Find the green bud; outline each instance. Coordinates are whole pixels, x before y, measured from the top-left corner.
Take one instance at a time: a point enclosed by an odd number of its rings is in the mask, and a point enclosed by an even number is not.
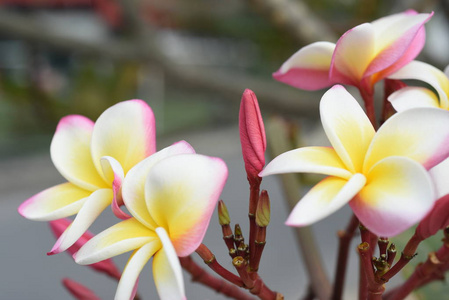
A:
[[[221,199],[218,203],[218,211],[219,223],[221,226],[230,224],[230,220],[229,213],[226,206],[222,200]]]

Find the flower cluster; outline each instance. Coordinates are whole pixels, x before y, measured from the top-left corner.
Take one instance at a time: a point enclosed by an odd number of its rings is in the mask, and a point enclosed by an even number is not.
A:
[[[194,272],[197,267],[186,257],[196,251],[213,270],[233,284],[245,288],[262,299],[281,299],[281,294],[269,290],[257,273],[266,237],[266,228],[270,222],[270,202],[267,191],[260,192],[262,178],[269,175],[291,173],[318,173],[326,176],[301,198],[286,221],[286,225],[300,227],[309,225],[326,217],[348,203],[354,213],[356,222],[362,225],[362,242],[358,247],[370,297],[384,293],[384,284],[411,259],[419,243],[449,225],[449,80],[447,75],[431,65],[414,60],[424,46],[425,38],[424,24],[434,15],[407,11],[358,26],[346,32],[336,43],[318,42],[302,48],[286,61],[274,75],[275,79],[302,89],[311,90],[331,87],[323,96],[320,103],[321,124],[330,143],[330,147],[303,147],[280,154],[265,166],[266,137],[264,125],[255,93],[247,89],[243,94],[239,118],[240,136],[244,165],[250,186],[249,207],[249,239],[246,245],[240,225],[236,224],[234,234],[230,226],[231,220],[224,202],[219,202],[219,219],[225,242],[238,276],[220,266],[211,252],[201,243],[228,175],[227,167],[221,159],[197,154],[187,142],[181,141],[156,152],[154,116],[150,107],[141,100],[124,101],[106,110],[95,123],[82,116],[74,115],[63,118],[58,125],[51,146],[51,156],[55,166],[67,182],[47,189],[25,201],[19,208],[19,213],[28,219],[48,221],[58,238],[49,255],[68,250],[78,264],[89,264],[95,269],[120,279],[115,299],[131,299],[136,294],[138,277],[145,264],[152,258],[155,284],[161,299],[185,299],[180,258],[185,268]],[[416,79],[427,83],[434,89],[408,86],[403,82],[396,84],[400,89],[384,96],[397,112],[386,120],[377,118],[374,108],[374,85],[383,79],[392,80]],[[387,252],[388,238],[399,234],[416,224],[418,225],[400,260],[393,266],[395,250],[391,246]],[[119,222],[95,236],[86,231],[109,204]],[[109,258],[129,251],[133,251],[121,276]],[[437,254],[444,270],[449,269],[449,229],[444,246]],[[419,277],[397,293],[405,293],[410,286],[416,287],[438,275],[436,267],[424,279]],[[63,282],[74,294],[91,294],[89,290],[68,279]],[[247,298],[208,277],[207,284],[225,289],[226,295],[241,299]],[[365,105],[365,110],[349,92],[341,84],[357,86]],[[372,260],[374,243],[379,236],[379,258]],[[65,218],[76,214],[72,222]],[[336,291],[333,298],[340,299]]]

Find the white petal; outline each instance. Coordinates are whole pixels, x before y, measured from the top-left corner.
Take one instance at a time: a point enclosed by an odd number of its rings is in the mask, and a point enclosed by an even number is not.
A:
[[[275,174],[281,174],[297,172],[308,173],[315,173],[329,175],[348,179],[353,175],[346,168],[336,153],[335,150],[329,147],[305,147],[303,148],[297,149],[286,152],[278,156],[269,163],[260,174],[262,177]]]
[[[165,229],[158,227],[156,231],[163,245],[162,249],[156,253],[153,262],[153,275],[160,299],[165,300],[181,300],[186,299],[184,288],[184,285],[181,266],[175,250]]]
[[[375,133],[374,128],[363,110],[357,102],[342,86],[336,85],[324,94],[320,103],[321,122],[328,138],[338,155],[345,165],[347,170],[353,173],[361,172],[364,159],[368,148]]]
[[[100,189],[91,194],[85,202],[72,223],[59,238],[50,252],[51,254],[55,254],[64,251],[74,244],[87,230],[90,226],[107,206],[112,202],[112,191],[109,189]]]
[[[439,103],[438,99],[434,93],[430,90],[426,88],[420,87],[405,87],[395,92],[388,97],[388,99],[396,111],[400,112],[408,109],[415,108],[430,107],[439,108]]]
[[[285,225],[292,226],[307,226],[326,217],[339,209],[353,198],[363,187],[366,181],[365,177],[361,174],[355,174],[349,181],[347,180],[335,177],[327,177],[312,188],[299,202],[294,208],[287,220]]]
[[[146,244],[158,239],[156,234],[153,230],[149,229],[140,223],[135,219],[131,218],[118,223],[98,234],[88,241],[74,256],[76,262],[83,265],[95,263],[141,247]]]
[[[158,162],[170,156],[181,154],[191,154],[195,153],[194,149],[185,141],[180,141],[153,154],[138,164],[129,171],[123,183],[122,190],[123,200],[127,208],[133,216],[148,227],[154,229],[158,227],[156,223],[149,214],[145,201],[145,194],[144,189],[147,176],[152,167]]]
[[[128,261],[126,265],[118,285],[117,290],[115,297],[115,300],[130,300],[133,293],[134,286],[136,285],[139,275],[145,265],[148,261],[162,246],[159,240],[155,240],[147,244],[146,244],[134,252]]]
[[[50,151],[52,160],[55,166],[62,175],[70,182],[84,189],[91,191],[106,187],[107,185],[97,171],[92,160],[90,149],[91,138],[94,125],[92,121],[85,117],[77,115],[71,115],[62,118],[58,125],[54,136],[51,143]]]

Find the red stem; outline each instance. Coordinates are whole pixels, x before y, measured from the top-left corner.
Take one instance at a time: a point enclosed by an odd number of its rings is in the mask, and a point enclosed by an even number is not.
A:
[[[209,249],[203,244],[201,244],[196,251],[197,253],[210,268],[219,275],[223,278],[236,285],[240,287],[244,286],[242,279],[237,276],[221,266],[218,262],[215,257]]]
[[[345,280],[346,270],[349,251],[350,244],[353,237],[356,229],[359,223],[357,218],[354,214],[350,220],[348,224],[346,229],[338,232],[339,242],[339,248],[338,253],[337,266],[335,274],[335,279],[332,296],[332,300],[340,300],[342,297]]]
[[[395,265],[381,277],[382,282],[387,282],[401,270],[402,270],[415,255],[416,250],[419,244],[422,240],[419,236],[415,233],[410,239],[404,248],[404,250],[402,253],[401,257]]]
[[[374,92],[371,87],[369,91],[365,88],[363,88],[359,87],[359,90],[362,97],[364,101],[366,112],[366,113],[374,128],[377,130],[378,127],[376,117],[374,103]]]
[[[260,185],[260,181],[258,182],[250,185],[249,211],[248,215],[249,219],[249,241],[248,243],[249,245],[250,261],[254,259],[255,239],[256,231],[255,212],[256,214],[257,204],[259,199]]]
[[[248,295],[242,290],[236,286],[229,283],[221,279],[217,278],[213,276],[208,273],[201,267],[189,256],[187,257],[179,257],[180,261],[183,268],[191,274],[191,278],[193,282],[198,282],[204,285],[209,287],[217,292],[222,294],[228,297],[240,300],[249,300],[254,299],[249,295]]]

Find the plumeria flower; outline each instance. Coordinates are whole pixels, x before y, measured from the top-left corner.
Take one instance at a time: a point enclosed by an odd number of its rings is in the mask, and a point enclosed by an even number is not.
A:
[[[425,30],[423,26],[434,14],[418,14],[411,9],[405,12],[384,17],[369,23],[360,24],[346,32],[335,44],[328,42],[317,42],[302,48],[287,60],[278,71],[273,74],[275,79],[298,88],[306,90],[316,90],[331,86],[336,83],[352,85],[367,93],[372,93],[374,84],[396,71],[414,59],[423,48],[425,41]]]
[[[144,265],[153,257],[153,275],[160,299],[185,299],[181,267],[177,256],[188,256],[198,248],[204,236],[213,211],[227,178],[227,167],[221,159],[194,154],[168,155],[168,152],[177,151],[173,145],[149,157],[130,170],[125,178],[122,189],[123,198],[132,218],[123,221],[102,232],[87,242],[75,256],[76,263],[91,264],[129,251],[134,250],[125,268],[117,289],[115,299],[129,299],[136,281]]]
[[[437,93],[425,87],[415,87],[411,86],[405,87],[391,94],[388,98],[395,110],[399,112],[414,108],[423,107],[431,107],[449,110],[449,67],[443,72],[433,66],[423,62],[417,61],[413,61],[395,73],[388,78],[401,80],[410,79],[422,81],[430,85]],[[429,171],[434,181],[437,191],[438,199],[449,194],[449,158],[442,162]]]
[[[386,121],[376,132],[362,109],[353,97],[341,86],[337,85],[324,94],[320,104],[321,121],[332,147],[306,147],[290,151],[280,155],[267,165],[260,176],[294,172],[305,172],[329,175],[311,189],[300,201],[293,210],[285,224],[292,226],[305,226],[326,217],[348,203],[360,221],[375,234],[386,237],[398,234],[417,222],[429,212],[435,202],[435,191],[427,170],[437,164],[449,155],[449,113],[442,110],[430,108],[415,109],[396,114]]]
[[[57,241],[49,254],[54,254],[64,251],[76,242],[107,206],[112,204],[113,211],[119,218],[128,218],[127,214],[120,210],[119,206],[123,204],[121,193],[121,183],[126,173],[136,164],[155,152],[156,147],[155,136],[155,122],[153,113],[150,107],[142,100],[132,100],[119,103],[107,109],[98,119],[95,123],[82,115],[70,115],[62,118],[58,125],[50,146],[51,158],[56,168],[68,182],[54,186],[35,195],[24,202],[19,208],[19,214],[31,220],[47,221],[59,219],[76,214],[75,219]]]
[[[431,65],[420,61],[413,61],[393,74],[389,76],[389,78],[402,80],[407,79],[412,79],[422,81],[430,85],[438,93],[436,94],[430,89],[423,87],[415,87],[409,86],[401,89],[390,95],[388,99],[396,111],[403,111],[407,109],[418,107],[434,107],[449,110],[449,77],[448,79],[449,70],[447,67],[444,73],[443,72]]]

